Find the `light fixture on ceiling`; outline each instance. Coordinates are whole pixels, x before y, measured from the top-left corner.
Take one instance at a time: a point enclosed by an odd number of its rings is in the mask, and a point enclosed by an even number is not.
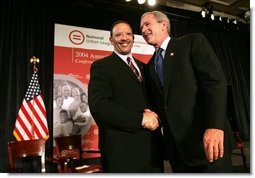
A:
[[[250,9],[249,9],[243,13],[238,15],[239,17],[245,21],[245,23],[250,23]]]
[[[222,21],[223,20],[221,16],[217,15],[215,16],[215,20]]]
[[[211,14],[210,18],[211,16],[211,20],[214,20],[215,19],[214,14]]]
[[[207,3],[204,3],[202,9],[201,14],[204,19],[206,16],[210,16],[211,19],[214,20],[213,7],[209,2],[205,2]]]
[[[237,24],[237,19],[230,19],[229,21],[234,24]]]
[[[154,6],[156,4],[156,0],[148,0],[148,5],[150,6]]]
[[[201,12],[201,15],[204,19],[206,17],[206,13],[203,9]]]
[[[141,0],[137,0],[137,3],[141,5],[144,4],[145,4],[146,1],[148,2],[146,3],[150,6],[152,6],[156,5],[157,1],[158,0]],[[131,2],[133,0],[124,0],[127,2]]]
[[[146,1],[147,0],[137,0],[138,4],[144,4]]]
[[[250,10],[247,10],[244,14],[244,19],[246,22],[250,22]]]

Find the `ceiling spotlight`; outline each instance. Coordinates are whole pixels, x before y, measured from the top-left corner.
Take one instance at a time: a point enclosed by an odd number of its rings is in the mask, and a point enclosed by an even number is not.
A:
[[[213,10],[213,6],[208,2],[204,3],[203,5],[201,14],[204,19],[207,15],[213,20],[214,20]]]
[[[125,0],[126,2],[130,2],[132,0]]]
[[[137,0],[138,4],[144,4],[146,0]]]
[[[250,10],[249,10],[245,12],[244,15],[244,20],[246,21],[250,21]]]
[[[214,20],[215,18],[214,19],[214,14],[211,14],[211,19]]]
[[[154,6],[156,4],[156,0],[148,0],[148,5],[150,6]]]
[[[244,13],[240,14],[239,13],[239,17],[243,19],[246,23],[250,23],[250,10],[245,11]]]
[[[222,17],[218,15],[216,15],[215,18],[215,20],[222,21],[223,21]]]
[[[230,18],[229,23],[237,24],[237,20],[235,19],[231,19]]]
[[[206,17],[206,13],[203,9],[201,12],[202,17],[205,18]]]

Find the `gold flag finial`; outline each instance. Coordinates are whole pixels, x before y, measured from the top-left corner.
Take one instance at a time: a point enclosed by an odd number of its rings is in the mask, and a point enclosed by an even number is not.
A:
[[[38,70],[36,66],[36,63],[40,63],[38,62],[40,61],[39,58],[37,58],[34,56],[30,59],[30,63],[33,63],[34,67],[33,65],[34,72],[37,72]]]
[[[30,62],[34,64],[35,66],[37,62],[38,64],[40,60],[38,59],[40,58],[36,58],[34,55],[30,60]]]

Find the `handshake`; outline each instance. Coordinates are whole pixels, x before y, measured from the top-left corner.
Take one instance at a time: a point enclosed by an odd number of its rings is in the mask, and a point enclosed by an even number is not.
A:
[[[159,119],[158,115],[154,112],[148,109],[145,109],[143,113],[142,126],[142,127],[150,130],[154,130],[158,128],[159,126]]]

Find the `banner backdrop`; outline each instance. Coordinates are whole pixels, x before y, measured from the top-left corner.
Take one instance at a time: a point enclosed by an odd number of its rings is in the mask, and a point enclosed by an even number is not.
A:
[[[78,134],[82,135],[82,142],[83,150],[98,150],[98,128],[89,110],[87,90],[90,77],[90,67],[93,62],[106,56],[112,53],[113,47],[109,41],[110,33],[109,31],[72,26],[60,24],[55,24],[54,55],[54,85],[53,92],[54,90],[53,117],[53,133],[54,137],[65,136],[72,134]],[[146,43],[141,35],[135,35],[134,44],[132,50],[132,54],[138,59],[146,63],[147,63],[154,51],[154,48]],[[95,153],[82,156],[86,158],[101,156]],[[55,151],[53,155],[57,155]],[[54,149],[56,151],[55,146]]]

